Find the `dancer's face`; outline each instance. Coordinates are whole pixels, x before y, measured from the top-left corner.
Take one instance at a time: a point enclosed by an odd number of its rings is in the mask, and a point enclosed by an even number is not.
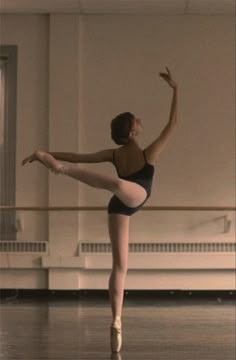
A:
[[[143,128],[142,124],[141,119],[140,119],[136,117],[133,117],[135,118],[131,121],[133,122],[132,125],[131,132],[130,130],[131,136],[137,136],[142,132]]]

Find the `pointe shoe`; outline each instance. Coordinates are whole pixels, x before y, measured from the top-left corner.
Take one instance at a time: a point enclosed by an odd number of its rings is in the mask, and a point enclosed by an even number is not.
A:
[[[114,351],[111,355],[110,359],[113,360],[122,360],[121,353],[114,353]]]
[[[65,173],[65,166],[57,161],[55,158],[48,153],[38,150],[35,152],[35,156],[47,167],[55,174],[61,174]]]
[[[111,326],[110,330],[111,340],[111,349],[113,353],[117,353],[120,352],[122,344],[122,336],[121,327],[117,327]]]

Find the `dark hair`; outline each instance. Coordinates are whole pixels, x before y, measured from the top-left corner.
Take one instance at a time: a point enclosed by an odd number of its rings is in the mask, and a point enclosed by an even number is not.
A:
[[[132,120],[134,119],[134,115],[132,113],[128,112],[124,112],[116,116],[111,122],[111,136],[114,142],[118,145],[124,145],[129,143],[129,135],[132,125]]]

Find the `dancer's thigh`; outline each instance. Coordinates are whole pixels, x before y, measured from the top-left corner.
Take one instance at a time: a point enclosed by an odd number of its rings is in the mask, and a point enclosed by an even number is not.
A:
[[[132,207],[136,207],[143,203],[147,196],[147,193],[145,189],[140,185],[136,183],[129,181],[121,179],[120,178],[120,182],[119,186],[114,193],[125,205],[132,208]]]

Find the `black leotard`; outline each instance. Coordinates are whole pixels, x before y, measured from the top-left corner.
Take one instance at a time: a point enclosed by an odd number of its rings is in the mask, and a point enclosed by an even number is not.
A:
[[[119,175],[119,172],[116,165],[114,157],[114,151],[113,154],[113,162],[116,168],[119,177],[122,179],[133,182],[137,183],[145,189],[147,193],[147,195],[145,199],[139,206],[132,208],[127,206],[115,195],[112,197],[109,203],[108,208],[108,212],[109,214],[116,213],[130,216],[134,214],[136,212],[142,207],[149,197],[151,193],[151,189],[154,172],[154,166],[148,163],[146,159],[145,152],[143,151],[144,158],[145,162],[144,166],[139,170],[127,176],[123,176]]]

